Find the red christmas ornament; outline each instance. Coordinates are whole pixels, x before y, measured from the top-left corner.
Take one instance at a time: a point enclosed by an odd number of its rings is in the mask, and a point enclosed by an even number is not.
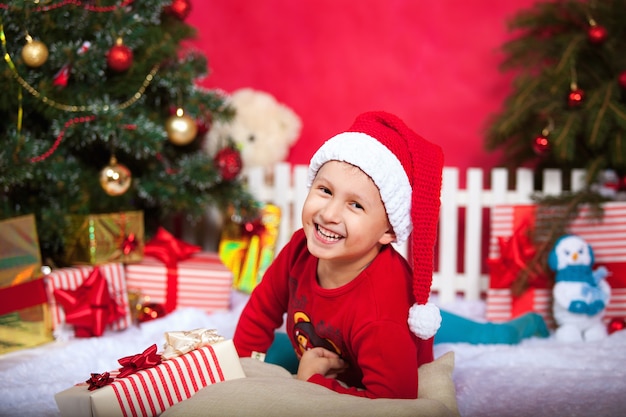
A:
[[[137,317],[137,322],[141,323],[153,320],[158,318],[165,317],[166,313],[164,306],[160,304],[154,303],[146,303],[148,304],[143,304],[139,310]]]
[[[622,71],[619,75],[618,78],[618,82],[620,86],[624,89],[626,89],[626,71]]]
[[[626,320],[623,318],[612,318],[608,324],[607,326],[607,330],[609,334],[611,334],[617,331],[625,330],[626,326]]]
[[[114,71],[119,72],[123,72],[129,69],[133,62],[133,53],[131,49],[124,45],[122,39],[118,38],[115,45],[108,51],[107,56],[107,63],[108,67]]]
[[[218,152],[214,157],[214,161],[220,172],[221,177],[225,180],[228,181],[232,180],[238,176],[242,168],[242,159],[239,151],[232,147],[225,147]]]
[[[173,0],[170,6],[165,7],[166,12],[176,17],[181,20],[185,20],[189,14],[191,10],[191,4],[189,0]]]
[[[589,41],[594,44],[599,44],[603,43],[606,39],[608,35],[607,30],[603,27],[596,24],[592,24],[587,33]]]
[[[549,152],[550,148],[550,144],[547,136],[542,135],[538,135],[540,136],[535,137],[532,144],[533,149],[536,154],[540,156],[546,155]]]
[[[212,125],[212,115],[209,111],[204,114],[200,115],[200,117],[196,118],[196,123],[198,131],[197,134],[200,136],[204,136],[210,129]]]
[[[576,107],[580,106],[583,102],[584,98],[584,91],[578,88],[573,88],[570,92],[568,96],[568,103],[570,107]]]
[[[66,87],[68,83],[70,74],[71,66],[70,64],[65,64],[55,75],[53,79],[53,85],[58,86],[56,87],[62,88]]]

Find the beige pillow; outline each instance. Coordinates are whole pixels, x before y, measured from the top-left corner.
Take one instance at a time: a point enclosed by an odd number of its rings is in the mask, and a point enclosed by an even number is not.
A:
[[[162,417],[182,416],[187,417],[228,416],[295,416],[299,417],[342,416],[378,417],[387,415],[412,417],[419,416],[459,416],[452,376],[454,365],[454,352],[448,352],[433,362],[419,367],[419,380],[418,399],[413,400],[401,399],[370,399],[337,393],[319,385],[294,379],[290,373],[282,367],[247,358],[240,360],[247,377],[211,385],[202,389],[189,399],[174,405],[163,413]]]

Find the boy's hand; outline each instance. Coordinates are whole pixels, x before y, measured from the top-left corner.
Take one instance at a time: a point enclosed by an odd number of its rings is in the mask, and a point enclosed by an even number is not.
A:
[[[347,366],[344,361],[336,353],[320,347],[318,347],[305,351],[300,360],[297,375],[297,379],[307,381],[313,374],[320,374],[326,377],[331,378],[336,377],[338,373],[342,372]]]

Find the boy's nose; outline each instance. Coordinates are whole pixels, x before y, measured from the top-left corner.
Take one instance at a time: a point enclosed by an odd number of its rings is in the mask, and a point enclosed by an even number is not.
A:
[[[338,201],[334,199],[330,199],[324,207],[322,208],[321,213],[322,219],[327,222],[331,222],[335,223],[339,221],[341,205]]]

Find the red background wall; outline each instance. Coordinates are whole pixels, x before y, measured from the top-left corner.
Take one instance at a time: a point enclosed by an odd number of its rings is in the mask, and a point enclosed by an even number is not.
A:
[[[418,133],[443,147],[447,166],[490,168],[498,164],[498,154],[484,151],[483,140],[487,117],[500,109],[508,92],[511,77],[501,73],[498,67],[502,57],[500,47],[509,35],[506,23],[519,9],[530,7],[536,0],[439,0],[435,1],[385,0],[344,1],[340,0],[220,0],[196,1],[186,22],[198,28],[198,39],[192,44],[207,53],[211,73],[200,85],[232,92],[238,88],[249,87],[268,92],[290,107],[303,119],[302,136],[292,149],[288,161],[306,164],[313,152],[324,140],[348,128],[356,115],[367,110],[384,110],[397,114]]]

